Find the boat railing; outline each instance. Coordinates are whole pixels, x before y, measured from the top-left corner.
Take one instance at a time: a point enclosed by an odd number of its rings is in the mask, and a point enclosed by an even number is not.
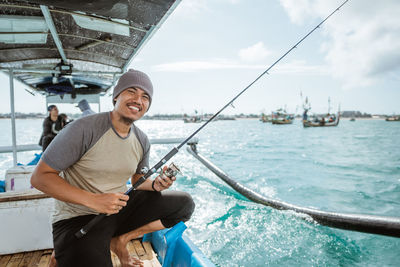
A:
[[[185,139],[185,138],[176,137],[178,138],[157,138],[149,139],[151,145],[152,144],[178,144],[182,143]],[[31,151],[35,151],[42,150],[42,147],[37,144],[27,144],[23,145],[17,145],[16,147],[16,151],[18,152]],[[13,146],[0,146],[0,153],[11,153],[15,150]],[[194,137],[187,142],[189,144],[195,143],[198,143],[198,137]]]

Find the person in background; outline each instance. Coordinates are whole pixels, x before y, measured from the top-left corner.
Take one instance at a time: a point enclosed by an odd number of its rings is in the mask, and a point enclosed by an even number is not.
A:
[[[47,109],[49,113],[49,116],[45,118],[44,122],[43,123],[43,131],[39,141],[39,145],[42,146],[42,151],[45,151],[48,146],[55,137],[59,132],[65,125],[65,122],[58,112],[59,112],[57,106],[55,105],[50,105]]]
[[[117,255],[123,267],[132,266],[144,266],[141,262],[131,257],[127,248],[128,242],[147,233],[171,227],[180,222],[189,220],[194,210],[194,203],[190,195],[184,192],[168,189],[177,178],[162,175],[146,180],[128,196],[123,193],[127,190],[126,183],[129,178],[133,185],[144,174],[144,169],[149,167],[150,143],[146,134],[137,127],[135,122],[142,118],[152,103],[153,87],[149,78],[145,73],[135,70],[130,70],[121,76],[113,92],[113,111],[94,114],[81,118],[69,124],[65,128],[55,139],[44,153],[31,177],[31,184],[36,188],[55,198],[55,212],[52,219],[54,252],[50,266],[69,267],[89,267],[93,266],[112,267],[110,249]],[[74,234],[95,217],[98,213],[109,214],[80,239],[75,238]]]
[[[69,123],[73,121],[73,119],[69,119],[67,115],[64,113],[62,113],[59,115],[62,119],[63,125],[65,126]]]
[[[78,104],[76,107],[79,107],[82,112],[81,117],[87,116],[88,115],[95,114],[95,112],[90,108],[89,104],[86,99],[82,99]]]

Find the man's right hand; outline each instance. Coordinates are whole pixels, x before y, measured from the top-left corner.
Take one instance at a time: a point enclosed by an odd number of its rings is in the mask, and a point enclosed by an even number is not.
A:
[[[122,193],[111,193],[95,194],[76,187],[71,185],[59,176],[59,171],[52,168],[43,161],[40,160],[31,177],[31,183],[34,187],[43,192],[58,200],[75,204],[83,205],[98,212],[106,214],[117,214],[121,208],[127,205],[127,203],[129,196]]]
[[[100,194],[95,194],[93,195],[93,199],[87,206],[92,209],[100,213],[107,214],[115,214],[119,212],[123,207],[127,205],[127,202],[129,198],[129,196],[122,193],[104,193]]]

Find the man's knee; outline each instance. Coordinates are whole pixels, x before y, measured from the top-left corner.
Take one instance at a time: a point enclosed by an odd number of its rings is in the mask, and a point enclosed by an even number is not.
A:
[[[181,215],[182,221],[188,221],[191,217],[193,213],[195,208],[195,204],[190,194],[186,193],[187,192],[182,192],[182,206],[179,212],[180,217]]]
[[[169,228],[173,226],[181,221],[185,222],[189,220],[194,212],[195,204],[189,193],[173,191],[169,193],[171,197],[169,200],[171,201],[170,206],[171,204],[171,213],[167,216],[161,219],[162,224],[167,228]]]

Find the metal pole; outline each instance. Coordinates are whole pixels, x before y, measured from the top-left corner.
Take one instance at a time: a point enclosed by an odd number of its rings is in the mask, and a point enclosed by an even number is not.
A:
[[[17,157],[16,138],[16,132],[15,119],[14,94],[14,89],[13,74],[13,70],[11,69],[9,70],[10,88],[10,97],[11,115],[12,135],[12,140],[13,160],[13,166],[16,167],[17,165]]]

